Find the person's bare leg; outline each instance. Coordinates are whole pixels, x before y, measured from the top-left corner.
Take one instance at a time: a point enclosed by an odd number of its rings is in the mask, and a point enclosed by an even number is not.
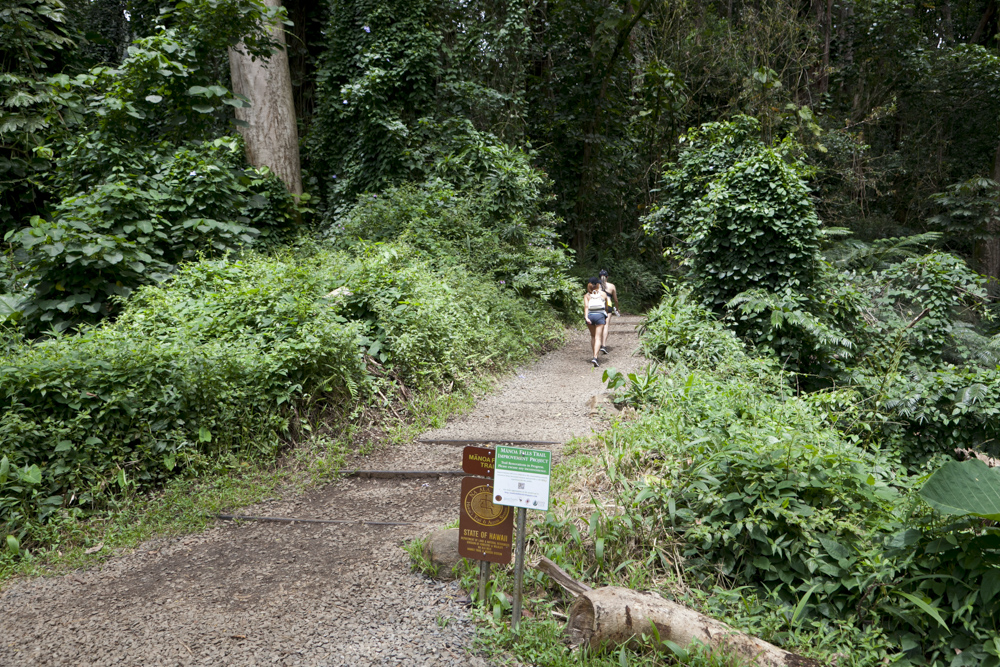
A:
[[[603,335],[603,331],[606,327],[606,325],[594,325],[594,331],[592,331],[592,337],[593,357],[598,359],[599,350],[601,346],[601,340]]]
[[[608,338],[609,333],[611,316],[610,317],[610,313],[607,317],[607,322],[603,327],[601,344],[600,347],[606,347],[606,343]]]
[[[597,333],[597,325],[587,324],[588,328],[590,332],[591,338],[591,344],[593,348],[596,340],[599,340]]]

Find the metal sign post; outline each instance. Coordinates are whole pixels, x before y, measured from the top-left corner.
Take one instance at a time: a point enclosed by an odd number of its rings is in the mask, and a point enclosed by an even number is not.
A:
[[[516,528],[517,532],[515,558],[515,575],[512,617],[512,629],[516,634],[520,622],[523,599],[523,578],[526,524],[526,508],[517,508]]]
[[[481,559],[480,563],[478,599],[480,606],[485,606],[487,584],[489,579],[490,567],[490,562]]]
[[[520,622],[523,600],[523,577],[526,534],[526,509],[547,510],[551,467],[551,452],[503,446],[497,446],[494,464],[493,500],[496,504],[517,507],[517,522],[515,560],[515,575],[512,617],[512,629],[516,634]]]

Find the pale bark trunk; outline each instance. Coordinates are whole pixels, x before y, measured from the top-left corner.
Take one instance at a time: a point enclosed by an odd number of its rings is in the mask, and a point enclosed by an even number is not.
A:
[[[255,166],[267,166],[284,182],[291,193],[296,196],[303,194],[295,109],[287,53],[284,48],[285,41],[283,26],[277,24],[271,27],[272,36],[282,47],[266,59],[253,59],[241,50],[242,44],[229,50],[230,63],[233,92],[249,99],[252,106],[236,109],[236,118],[248,124],[240,129],[244,138],[248,161]],[[281,5],[280,0],[265,0],[266,5],[276,7]]]
[[[735,630],[727,625],[676,603],[668,601],[653,593],[642,593],[620,587],[605,587],[580,593],[569,610],[568,634],[573,645],[586,644],[593,648],[606,644],[615,645],[628,644],[641,635],[671,641],[683,647],[697,642],[709,647],[727,652],[752,664],[767,667],[820,667],[819,662],[786,651],[757,638]]]

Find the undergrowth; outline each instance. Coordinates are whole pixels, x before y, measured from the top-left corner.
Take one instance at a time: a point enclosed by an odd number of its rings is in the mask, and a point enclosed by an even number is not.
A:
[[[680,295],[666,298],[650,315],[643,338],[644,349],[662,364],[626,377],[609,368],[605,377],[622,400],[640,409],[636,418],[618,422],[602,435],[595,462],[575,472],[577,500],[591,500],[590,508],[579,502],[534,524],[538,550],[593,586],[613,584],[658,591],[771,642],[829,664],[1000,665],[1000,534],[993,523],[972,517],[943,517],[923,502],[916,493],[937,461],[933,459],[920,468],[906,468],[895,448],[877,437],[865,438],[850,389],[800,396],[774,361],[754,358],[712,316]]]
[[[529,533],[528,562],[544,554],[575,578],[595,587],[609,585],[654,591],[783,648],[837,667],[883,665],[1000,665],[1000,534],[995,523],[973,516],[942,516],[925,503],[917,493],[940,459],[908,469],[896,448],[875,429],[866,436],[857,391],[848,388],[799,396],[791,379],[774,360],[755,358],[709,313],[683,295],[673,295],[651,313],[642,338],[645,351],[660,363],[628,377],[608,368],[605,378],[621,402],[633,407],[594,443],[571,446],[553,476],[557,497],[550,512],[533,518]],[[571,599],[543,575],[530,569],[524,574],[528,608],[536,615],[525,622],[527,643],[502,640],[511,587],[508,568],[501,568],[484,602],[484,647],[528,662],[544,654],[544,664],[602,664],[609,656],[566,655],[558,630]],[[624,658],[640,665],[648,657],[640,651]],[[473,591],[471,567],[464,583]]]
[[[52,523],[47,528],[50,538],[46,545],[25,551],[19,559],[0,551],[0,585],[14,577],[47,575],[90,565],[132,548],[151,538],[168,538],[201,530],[215,522],[216,515],[287,494],[336,478],[348,457],[366,453],[372,449],[409,441],[425,429],[441,427],[450,416],[464,412],[473,407],[476,395],[491,390],[492,379],[483,375],[464,388],[448,393],[431,391],[418,395],[401,407],[406,412],[402,421],[383,409],[378,416],[378,440],[371,431],[360,441],[347,432],[337,439],[323,436],[303,438],[281,459],[229,455],[216,460],[212,467],[195,474],[170,479],[161,489],[145,492],[134,491],[117,499],[114,512],[106,512],[87,521]]]
[[[5,406],[0,414],[0,530],[9,536],[6,560],[16,560],[69,538],[78,522],[120,512],[128,498],[160,487],[170,479],[195,477],[237,461],[269,461],[296,442],[352,442],[351,433],[362,432],[375,412],[392,412],[397,419],[417,395],[464,388],[484,374],[504,368],[553,340],[556,317],[544,302],[525,300],[457,266],[435,268],[398,244],[361,245],[349,253],[306,244],[298,250],[189,264],[165,285],[141,287],[125,305],[118,320],[82,332],[12,345],[0,365]],[[319,466],[331,472],[339,467],[334,445]]]

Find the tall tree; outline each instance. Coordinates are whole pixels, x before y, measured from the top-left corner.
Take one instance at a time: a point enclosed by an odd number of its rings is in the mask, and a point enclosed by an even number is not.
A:
[[[272,38],[280,45],[267,59],[255,58],[244,50],[241,44],[229,50],[231,75],[233,92],[250,100],[250,106],[236,109],[236,118],[246,124],[240,128],[246,144],[247,159],[253,166],[267,166],[285,183],[291,193],[297,196],[303,193],[297,127],[291,78],[282,23],[276,20],[271,29]],[[263,0],[269,7],[281,7],[281,0]]]

